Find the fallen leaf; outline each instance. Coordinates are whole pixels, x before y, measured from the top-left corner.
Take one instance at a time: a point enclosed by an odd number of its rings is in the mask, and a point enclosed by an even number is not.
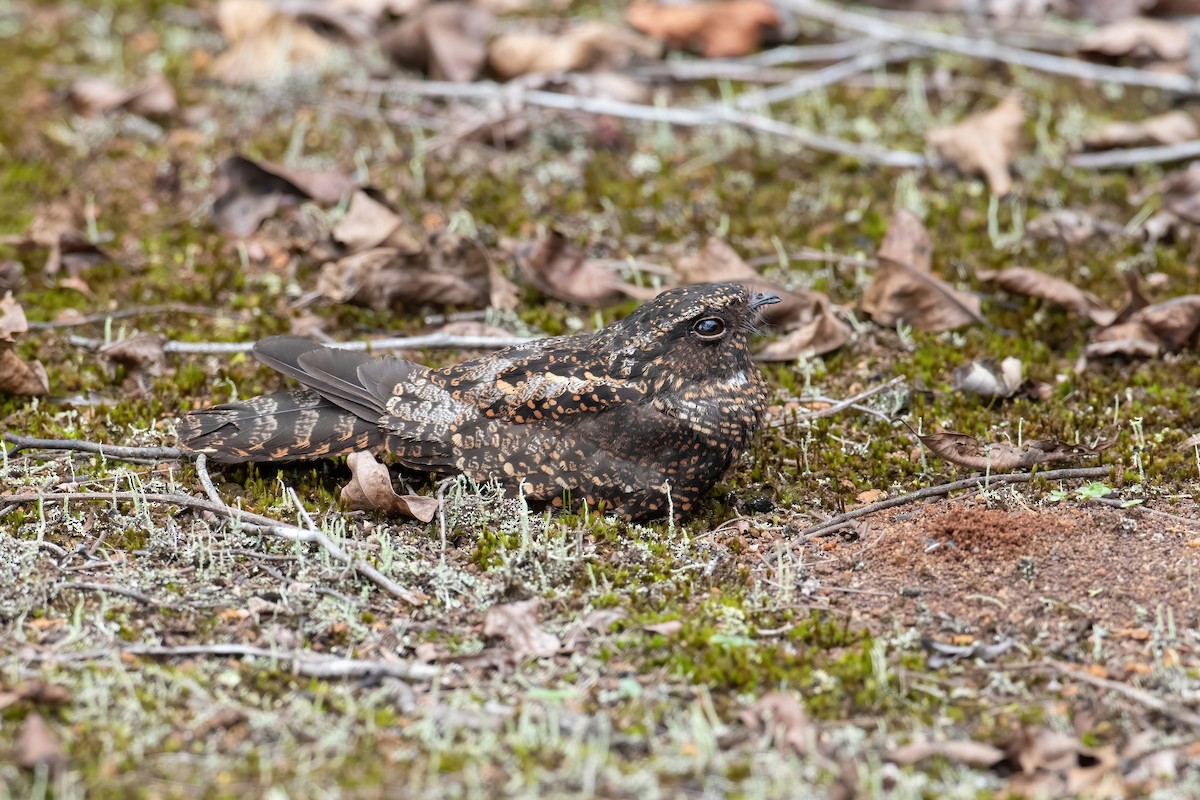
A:
[[[796,696],[788,692],[774,691],[764,695],[741,713],[741,721],[748,728],[764,733],[769,733],[778,748],[790,748],[799,755],[803,756],[816,751],[819,731],[809,720],[802,704]]]
[[[1189,437],[1177,446],[1177,449],[1183,451],[1189,451],[1196,447],[1200,447],[1200,432]]]
[[[42,766],[54,769],[63,766],[67,760],[58,737],[38,712],[31,711],[26,716],[15,736],[13,758],[15,763],[22,768],[30,770]]]
[[[1200,295],[1187,295],[1139,309],[1128,315],[1126,321],[1095,332],[1085,351],[1088,357],[1103,357],[1122,355],[1133,357],[1153,357],[1162,352],[1176,352],[1187,347],[1195,347],[1200,341]]]
[[[127,373],[125,387],[129,394],[138,397],[147,396],[151,390],[152,378],[161,376],[164,372],[166,361],[164,346],[165,340],[163,336],[146,333],[140,333],[124,339],[108,343],[97,350],[98,355],[125,367]]]
[[[556,230],[552,230],[538,240],[516,252],[515,261],[522,275],[542,292],[559,300],[583,306],[597,306],[611,304],[632,296],[641,298],[645,292],[620,280],[615,269],[616,264],[605,264],[589,258],[583,249]]]
[[[6,292],[0,303],[0,394],[20,396],[43,396],[49,393],[48,377],[45,369],[39,361],[26,362],[17,355],[14,348],[18,338],[28,330],[28,325],[23,309],[15,300],[11,292]]]
[[[1008,639],[993,643],[972,642],[964,644],[955,644],[923,639],[922,648],[929,652],[926,663],[930,669],[939,669],[949,664],[967,659],[989,661],[993,661],[1011,650],[1016,641]]]
[[[992,109],[969,117],[961,123],[931,130],[927,136],[928,143],[942,156],[954,164],[963,174],[983,174],[993,194],[1004,195],[1013,187],[1009,167],[1017,153],[1021,128],[1026,120],[1018,94],[1009,95]]]
[[[334,171],[295,170],[267,162],[256,162],[242,156],[231,156],[218,167],[216,184],[218,196],[213,203],[213,219],[218,228],[235,236],[245,237],[255,232],[265,219],[273,216],[281,206],[309,200],[324,204],[338,203],[344,195],[355,188],[355,180],[341,173]]]
[[[1075,738],[1041,727],[1024,727],[1014,733],[1004,745],[1008,757],[1025,775],[1031,775],[1040,770],[1062,773],[1078,765],[1078,755],[1087,749]]]
[[[1163,206],[1164,210],[1194,225],[1200,223],[1200,161],[1184,169],[1171,173],[1164,178],[1161,187]]]
[[[1026,232],[1031,238],[1039,240],[1056,240],[1072,246],[1081,244],[1102,233],[1117,233],[1121,231],[1121,226],[1111,223],[1107,223],[1086,212],[1073,209],[1058,209],[1041,214],[1026,225]]]
[[[526,601],[495,605],[488,609],[484,619],[483,636],[503,638],[512,651],[515,660],[522,661],[528,658],[546,658],[557,654],[561,648],[560,639],[540,627],[540,599],[534,598]]]
[[[340,496],[343,502],[356,510],[381,511],[386,514],[403,516],[429,523],[437,514],[440,502],[437,498],[418,495],[397,495],[392,486],[390,474],[386,465],[379,463],[369,451],[350,453],[346,460],[352,475],[349,483],[342,488]]]
[[[679,620],[669,620],[662,622],[643,626],[644,631],[666,637],[670,637],[679,633],[683,627],[683,622]]]
[[[14,298],[11,291],[8,291],[0,301],[0,342],[11,344],[16,342],[19,337],[28,331],[28,322],[22,306]]]
[[[1070,283],[1032,268],[1022,267],[1010,267],[999,271],[986,271],[978,274],[979,280],[995,284],[1011,294],[1038,298],[1075,313],[1101,326],[1111,325],[1117,318],[1118,312],[1111,309],[1094,296]]]
[[[979,300],[972,295],[955,289],[931,274],[932,244],[928,234],[919,219],[909,211],[899,210],[893,217],[880,249],[875,275],[862,300],[862,309],[879,325],[891,327],[902,320],[921,331],[938,332],[981,321]]]
[[[1035,465],[1096,456],[1100,451],[1081,445],[1071,445],[1055,440],[1029,440],[1021,447],[999,443],[986,443],[968,435],[955,432],[943,432],[917,437],[937,456],[951,463],[978,471],[998,473],[1027,469]]]
[[[317,13],[316,22],[322,23],[322,30],[338,30],[337,18],[319,15],[319,3],[293,3],[291,7],[296,13],[290,13],[287,6],[262,0],[219,0],[216,9],[217,22],[228,46],[213,62],[211,69],[218,79],[227,84],[278,82],[298,72],[321,70],[328,64],[335,50],[333,42],[314,29],[303,15]]]
[[[747,55],[759,49],[765,38],[777,35],[781,27],[781,19],[775,6],[765,0],[719,0],[712,2],[677,5],[638,3],[628,7],[626,18],[630,25],[647,34],[660,39],[671,49],[692,51],[709,58],[729,58]]]
[[[457,82],[470,82],[479,75],[487,58],[487,41],[494,25],[494,16],[485,9],[463,2],[438,2],[428,6],[401,22],[381,37],[381,46],[395,64],[425,73],[432,79]]]
[[[345,215],[332,230],[333,239],[343,245],[352,253],[378,247],[392,248],[404,254],[414,254],[422,250],[422,245],[406,227],[400,214],[373,190],[359,189],[354,191]]]
[[[23,681],[10,689],[0,689],[0,711],[18,703],[28,703],[54,705],[67,705],[72,701],[73,696],[70,690],[63,686],[40,679],[33,679]]]
[[[978,767],[990,767],[1002,761],[1006,756],[1005,751],[987,743],[972,741],[915,741],[888,752],[885,757],[888,761],[902,765],[911,765],[935,757],[941,757],[951,762]]]
[[[1170,22],[1139,17],[1131,17],[1099,28],[1085,35],[1079,45],[1080,52],[1114,57],[1129,56],[1142,59],[1176,61],[1186,59],[1188,52],[1188,30],[1186,26]]]
[[[1023,384],[1022,371],[1022,361],[1015,357],[1008,357],[998,363],[993,359],[974,360],[968,364],[954,369],[952,377],[952,386],[954,390],[994,399],[1001,399],[1013,397]]]
[[[567,634],[562,645],[563,651],[574,651],[587,637],[587,631],[603,634],[608,632],[613,624],[627,617],[627,613],[623,609],[615,608],[608,609],[597,609],[590,612],[582,619],[576,622]]]
[[[770,343],[753,356],[757,361],[792,361],[805,354],[820,355],[835,351],[847,343],[851,336],[850,328],[835,315],[829,298],[822,293],[814,291],[792,292],[797,297],[808,301],[808,305],[799,308],[794,319],[785,324],[785,331],[780,338]]]
[[[1087,148],[1096,150],[1120,147],[1133,147],[1151,145],[1168,145],[1193,140],[1200,136],[1200,130],[1191,116],[1183,111],[1177,110],[1145,119],[1139,122],[1114,122],[1085,137],[1084,144]]]
[[[616,70],[626,67],[638,57],[649,59],[658,57],[660,45],[624,28],[601,22],[586,22],[557,33],[515,30],[501,34],[488,46],[488,63],[491,70],[504,81],[529,73]]]

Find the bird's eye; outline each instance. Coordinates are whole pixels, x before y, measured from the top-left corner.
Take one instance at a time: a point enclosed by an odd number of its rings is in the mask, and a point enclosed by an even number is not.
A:
[[[726,328],[725,323],[721,318],[704,318],[697,321],[693,327],[694,332],[702,339],[713,340],[720,338],[724,333]]]

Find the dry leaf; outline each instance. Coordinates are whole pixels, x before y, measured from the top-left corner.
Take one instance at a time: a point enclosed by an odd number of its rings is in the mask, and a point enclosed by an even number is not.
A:
[[[1066,281],[1028,267],[1011,267],[995,272],[987,271],[977,274],[981,281],[994,283],[1002,289],[1012,294],[1042,299],[1054,305],[1067,309],[1101,326],[1111,325],[1117,318],[1118,312],[1111,309],[1094,296]]]
[[[787,323],[784,334],[755,354],[754,359],[761,361],[793,361],[805,354],[822,355],[838,349],[849,341],[851,334],[850,328],[835,315],[829,298],[822,293],[814,291],[792,293],[798,298],[808,301],[808,305],[800,307],[795,318]]]
[[[541,658],[550,657],[560,652],[561,644],[558,638],[540,627],[540,599],[535,598],[530,600],[493,606],[486,612],[483,628],[483,636],[503,638],[512,651],[515,660],[522,661],[528,658]]]
[[[1009,167],[1017,153],[1021,128],[1026,119],[1018,95],[1014,93],[990,110],[969,117],[961,123],[932,130],[927,134],[927,141],[940,155],[950,161],[964,174],[984,174],[992,193],[1000,195],[1007,194],[1012,185]]]
[[[15,763],[22,768],[31,770],[43,766],[53,769],[63,766],[66,762],[66,756],[57,736],[38,712],[31,711],[26,716],[15,736],[13,758]]]
[[[0,710],[22,702],[51,705],[67,705],[72,701],[73,696],[70,690],[63,686],[40,679],[33,679],[24,681],[9,689],[0,689]]]
[[[902,320],[921,331],[938,332],[981,321],[979,300],[972,295],[956,290],[931,274],[932,243],[921,221],[908,211],[900,210],[893,217],[879,252],[876,273],[862,300],[862,309],[879,325],[890,327]]]
[[[971,741],[915,741],[889,752],[886,756],[887,760],[900,765],[910,765],[935,757],[942,757],[952,762],[978,767],[991,767],[1003,760],[1006,756],[1005,751],[986,743]]]
[[[98,116],[120,108],[142,116],[166,116],[177,110],[177,100],[173,86],[161,75],[154,75],[131,89],[123,89],[103,78],[92,77],[76,80],[68,90],[68,98],[74,110],[82,116]]]
[[[559,232],[552,230],[537,241],[517,251],[515,260],[520,271],[527,280],[547,295],[566,302],[586,306],[608,305],[631,297],[643,297],[647,292],[621,281],[616,272],[617,262],[604,263],[588,258],[584,250]]]
[[[636,58],[657,58],[660,48],[659,44],[626,29],[600,22],[585,22],[556,34],[516,30],[500,34],[488,47],[488,63],[491,70],[504,81],[529,73],[581,71],[618,70],[627,66]]]
[[[743,56],[754,52],[760,48],[765,38],[777,36],[781,26],[781,19],[774,5],[764,0],[716,0],[716,2],[696,3],[685,5],[664,5],[641,3],[630,6],[625,15],[630,25],[647,34],[660,39],[671,49],[692,51],[709,58],[726,58]]]
[[[1071,209],[1059,209],[1041,214],[1026,225],[1026,232],[1031,238],[1041,240],[1056,240],[1072,246],[1082,244],[1100,233],[1116,233],[1121,231],[1121,225],[1103,222],[1087,212]]]
[[[163,374],[166,363],[164,346],[165,340],[162,336],[146,333],[140,333],[130,337],[104,345],[96,353],[113,362],[125,366],[127,374],[124,386],[126,391],[133,396],[140,397],[148,395],[152,387],[151,378],[158,377]]]
[[[386,514],[404,516],[428,523],[436,516],[439,506],[438,498],[418,495],[397,495],[392,486],[390,474],[386,465],[379,463],[369,451],[350,453],[346,460],[352,474],[351,481],[341,489],[341,500],[354,509],[372,511],[381,511]]]
[[[1191,436],[1177,446],[1177,449],[1183,451],[1189,451],[1196,447],[1200,447],[1200,433]]]
[[[769,732],[778,747],[791,749],[802,756],[815,752],[819,731],[809,720],[802,704],[792,693],[773,691],[764,695],[741,714],[741,721],[747,727],[760,732]]]
[[[423,246],[404,226],[404,219],[377,193],[369,189],[358,189],[353,193],[346,214],[332,230],[333,239],[343,245],[352,253],[378,247],[392,248],[406,255],[420,252]]]
[[[1081,52],[1115,57],[1128,56],[1144,59],[1174,61],[1186,59],[1188,51],[1188,30],[1186,26],[1164,21],[1133,17],[1097,29],[1084,36],[1079,48]]]
[[[585,617],[575,623],[567,634],[562,645],[563,651],[575,651],[587,637],[587,632],[591,631],[602,634],[608,632],[613,624],[627,617],[627,613],[623,609],[615,608],[593,610]]]
[[[1161,186],[1164,210],[1192,224],[1200,224],[1200,163],[1194,163],[1185,169],[1166,175]]]
[[[219,0],[216,10],[217,22],[228,44],[228,48],[213,61],[212,72],[225,84],[253,83],[283,80],[295,72],[321,69],[328,63],[334,51],[333,42],[319,33],[300,15],[267,0]],[[313,11],[318,4],[293,4],[294,9]],[[321,23],[329,23],[330,18],[316,20]],[[338,29],[322,24],[323,29]]]
[[[48,375],[39,361],[25,362],[16,353],[14,347],[18,338],[28,330],[28,325],[23,309],[14,299],[11,292],[6,292],[0,303],[0,394],[20,396],[43,396],[49,393]]]
[[[401,22],[381,37],[381,45],[396,64],[425,73],[432,79],[459,82],[470,82],[478,76],[487,58],[487,40],[491,33],[494,23],[493,15],[485,9],[462,2],[438,2],[428,6]]]
[[[998,363],[993,359],[975,360],[968,364],[954,369],[952,377],[952,386],[954,390],[994,399],[1010,398],[1016,394],[1023,384],[1021,359],[1014,357],[1009,357]]]
[[[219,166],[216,183],[218,195],[213,204],[213,219],[218,228],[235,236],[244,237],[254,233],[264,220],[274,215],[282,205],[310,199],[323,204],[334,204],[355,187],[355,180],[341,173],[333,171],[294,170],[268,162],[256,162],[241,156],[231,156]]]
[[[955,432],[944,432],[918,437],[938,457],[957,465],[984,472],[999,473],[1031,468],[1036,465],[1099,455],[1100,451],[1080,445],[1071,445],[1055,440],[1029,440],[1020,448],[1006,444],[981,442],[974,437]]]
[[[1162,352],[1176,352],[1187,347],[1195,347],[1200,340],[1200,295],[1188,295],[1139,309],[1128,315],[1126,321],[1095,332],[1086,349],[1087,357],[1104,357],[1118,355],[1133,357],[1153,357]]]
[[[1119,147],[1133,147],[1151,145],[1170,145],[1196,139],[1200,134],[1200,130],[1191,116],[1183,111],[1176,110],[1137,122],[1114,122],[1084,138],[1084,145],[1090,149],[1105,149]]]
[[[679,620],[669,620],[662,622],[643,626],[644,631],[666,637],[670,637],[679,633],[683,627],[683,622]]]

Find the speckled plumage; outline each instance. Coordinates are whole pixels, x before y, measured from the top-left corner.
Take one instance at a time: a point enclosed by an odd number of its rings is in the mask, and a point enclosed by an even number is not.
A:
[[[747,342],[761,306],[778,301],[773,295],[752,295],[739,284],[708,284],[668,290],[620,321],[594,333],[552,338],[512,347],[438,371],[391,356],[381,358],[328,348],[298,337],[271,337],[256,344],[255,353],[262,362],[296,379],[305,387],[188,414],[183,420],[180,439],[184,449],[219,462],[284,461],[340,456],[359,450],[391,453],[404,467],[441,474],[465,474],[480,482],[495,478],[514,491],[520,486],[531,501],[561,505],[566,493],[574,504],[585,501],[636,520],[666,515],[668,483],[673,510],[680,516],[692,511],[749,443],[765,410],[768,390],[764,375],[751,363]]]

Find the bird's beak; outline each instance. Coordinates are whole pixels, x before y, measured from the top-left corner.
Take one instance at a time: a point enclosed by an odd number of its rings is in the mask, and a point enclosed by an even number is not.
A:
[[[781,302],[781,298],[774,294],[759,292],[754,292],[751,296],[749,305],[751,310],[757,310],[765,306],[775,304]]]

